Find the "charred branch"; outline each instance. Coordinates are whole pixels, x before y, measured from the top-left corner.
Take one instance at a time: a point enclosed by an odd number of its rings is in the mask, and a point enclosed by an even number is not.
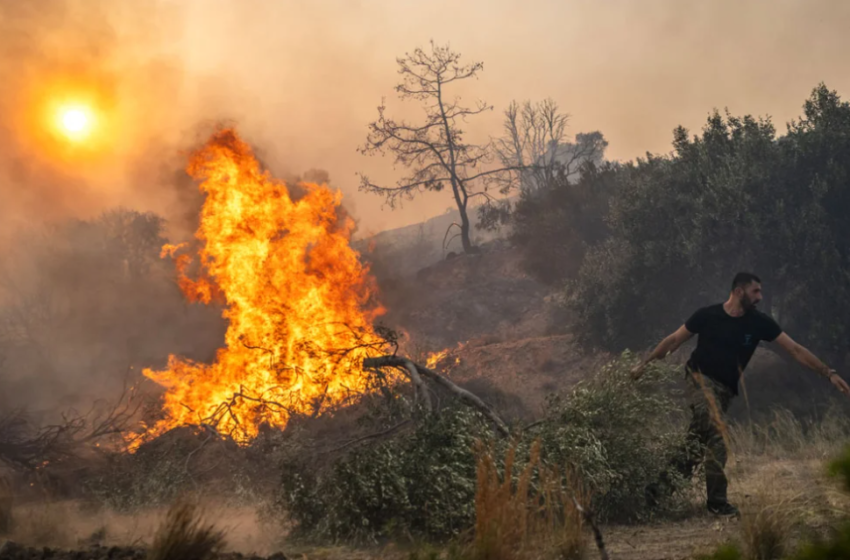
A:
[[[24,410],[15,410],[0,418],[0,461],[11,467],[28,470],[36,469],[48,463],[79,457],[84,451],[97,442],[126,433],[131,425],[143,403],[140,399],[132,399],[133,387],[129,390],[125,388],[120,398],[114,405],[105,410],[94,407],[86,414],[78,414],[73,411],[63,414],[60,422],[43,426],[36,426]]]

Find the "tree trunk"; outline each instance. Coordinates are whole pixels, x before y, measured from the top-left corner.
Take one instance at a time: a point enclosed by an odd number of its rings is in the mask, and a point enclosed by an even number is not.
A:
[[[471,242],[470,235],[471,226],[465,205],[459,207],[461,219],[461,240],[464,252],[467,254],[474,252],[474,247]]]

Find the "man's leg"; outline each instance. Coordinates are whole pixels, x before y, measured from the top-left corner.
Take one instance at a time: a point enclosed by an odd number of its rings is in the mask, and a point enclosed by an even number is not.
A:
[[[678,453],[671,462],[672,469],[684,478],[688,479],[692,477],[696,466],[702,462],[704,457],[704,445],[702,441],[702,434],[704,422],[701,417],[699,411],[691,403],[691,419],[685,440]]]
[[[727,459],[727,452],[726,445],[719,430],[715,427],[708,436],[708,441],[706,445],[706,453],[704,465],[706,481],[707,501],[709,507],[716,506],[721,506],[728,502],[727,495],[728,482],[724,470]]]
[[[705,447],[705,457],[704,466],[706,479],[707,501],[708,507],[713,510],[723,510],[728,509],[727,489],[728,483],[724,471],[728,454],[727,446],[722,433],[726,430],[724,417],[733,395],[727,388],[703,376],[702,382],[697,382],[700,394],[694,401],[694,423],[699,435],[700,443]]]
[[[699,401],[703,399],[702,393],[692,379],[688,379],[688,391],[687,396],[691,413],[691,418],[685,440],[671,459],[666,470],[660,473],[657,481],[647,486],[646,491],[647,499],[652,506],[656,505],[662,496],[672,495],[676,486],[671,479],[671,474],[676,473],[688,481],[693,475],[695,469],[704,459],[704,451],[705,447],[703,434],[705,423],[703,416],[704,407],[701,406]]]

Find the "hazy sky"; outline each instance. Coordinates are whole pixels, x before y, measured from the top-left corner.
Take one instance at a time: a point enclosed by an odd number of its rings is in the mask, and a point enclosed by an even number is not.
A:
[[[367,232],[429,218],[452,204],[447,194],[427,196],[396,211],[382,210],[379,198],[357,192],[356,171],[366,171],[374,180],[397,178],[386,159],[362,157],[356,152],[383,96],[392,111],[403,110],[414,119],[417,113],[394,102],[397,56],[433,40],[450,43],[468,59],[484,61],[484,73],[460,92],[471,102],[480,97],[496,107],[467,126],[471,137],[484,139],[499,132],[502,110],[512,100],[554,98],[571,117],[570,133],[600,129],[610,142],[608,156],[619,160],[669,150],[672,129],[680,124],[696,131],[713,108],[772,116],[778,127],[800,114],[803,101],[820,80],[850,99],[850,3],[842,0],[549,0],[309,0],[196,0],[124,1],[45,0],[31,3],[62,17],[40,16],[35,8],[0,22],[0,38],[17,29],[18,43],[5,40],[0,80],[35,64],[41,77],[58,65],[80,71],[88,64],[106,68],[114,105],[121,107],[123,137],[107,173],[101,164],[89,164],[82,171],[67,157],[58,173],[36,177],[9,172],[0,194],[18,201],[17,216],[32,214],[43,202],[19,196],[35,182],[74,196],[58,197],[54,214],[88,212],[116,203],[165,211],[174,203],[173,191],[156,184],[180,161],[176,155],[200,120],[230,117],[277,170],[299,174],[311,168],[326,169]],[[36,155],[9,123],[9,112],[22,103],[20,94],[0,101],[6,132],[0,143],[16,145],[14,163]],[[80,37],[84,47],[53,56],[67,38]],[[19,12],[17,0],[0,0],[0,11]],[[97,32],[79,32],[80,22],[89,22]],[[28,82],[17,77],[11,89],[21,89]]]

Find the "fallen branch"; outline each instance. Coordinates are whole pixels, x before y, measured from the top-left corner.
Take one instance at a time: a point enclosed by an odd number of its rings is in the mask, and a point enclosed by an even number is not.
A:
[[[408,371],[407,364],[411,365],[421,377],[426,377],[450,391],[471,406],[477,409],[493,422],[503,436],[509,436],[509,429],[503,420],[487,405],[476,395],[460,387],[445,377],[430,369],[415,363],[406,358],[398,356],[381,356],[383,357],[367,358],[363,360],[363,367],[369,369],[375,369],[386,367],[404,368]],[[411,374],[411,380],[416,384]]]
[[[416,365],[411,361],[403,358],[403,367],[408,373],[410,378],[414,385],[415,391],[415,402],[418,401],[419,395],[421,394],[424,400],[426,409],[428,413],[433,412],[433,406],[429,394]]]

